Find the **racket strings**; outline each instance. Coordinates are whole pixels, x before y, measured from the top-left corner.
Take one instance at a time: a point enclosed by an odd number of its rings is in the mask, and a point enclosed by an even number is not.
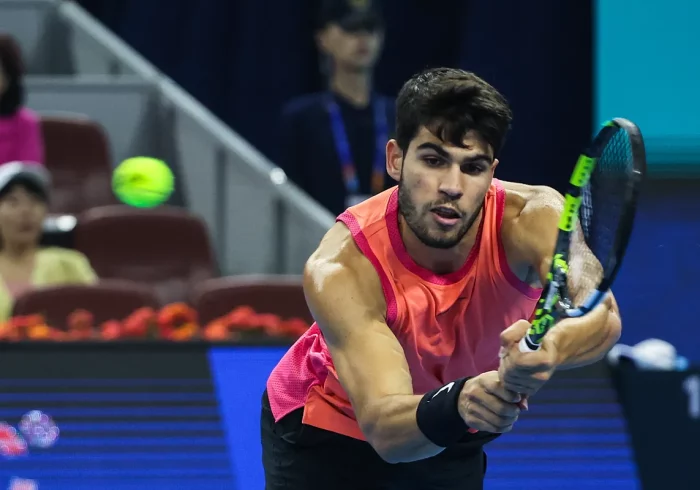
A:
[[[602,271],[593,264],[589,265],[584,272],[599,282],[603,273],[606,277],[615,265],[617,242],[617,236],[626,206],[627,188],[630,182],[634,164],[632,145],[627,132],[619,128],[603,148],[589,182],[583,190],[579,215],[584,243],[603,266]],[[574,239],[572,245],[576,243]]]
[[[569,248],[570,252],[569,257],[569,272],[567,275],[568,290],[572,306],[577,307],[581,306],[592,291],[596,289],[603,279],[604,275],[599,259],[592,251],[586,240],[582,225],[580,225],[574,230]]]

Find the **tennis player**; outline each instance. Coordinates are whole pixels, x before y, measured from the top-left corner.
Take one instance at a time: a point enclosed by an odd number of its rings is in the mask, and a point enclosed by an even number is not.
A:
[[[555,371],[585,365],[600,359],[619,338],[621,323],[613,296],[583,318],[563,320],[546,336],[539,352],[521,353],[517,345],[526,332],[552,259],[563,200],[556,190],[494,180],[498,154],[511,123],[511,111],[502,94],[478,77],[462,70],[441,68],[420,73],[405,84],[397,98],[397,137],[386,144],[386,169],[399,185],[343,212],[305,265],[304,290],[316,324],[290,348],[269,377],[263,400],[261,428],[267,490],[482,489],[486,466],[483,445],[512,428],[528,401]],[[584,299],[590,288],[579,279],[584,267],[601,267],[578,235],[574,237],[570,259],[571,296]]]

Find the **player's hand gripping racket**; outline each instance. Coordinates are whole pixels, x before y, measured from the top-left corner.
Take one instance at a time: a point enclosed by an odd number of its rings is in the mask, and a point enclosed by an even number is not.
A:
[[[613,282],[620,266],[631,234],[639,192],[646,170],[646,162],[644,142],[639,128],[627,119],[617,118],[606,123],[596,136],[590,146],[579,158],[569,182],[563,213],[558,224],[559,231],[554,254],[546,284],[537,305],[532,325],[518,346],[523,353],[539,349],[545,334],[562,318],[583,316],[603,301]],[[567,279],[570,267],[570,250],[576,254],[576,272],[577,282],[591,292],[586,299],[578,304],[570,297],[567,286]],[[581,239],[572,240],[572,235],[581,233]],[[581,249],[572,251],[572,243]]]

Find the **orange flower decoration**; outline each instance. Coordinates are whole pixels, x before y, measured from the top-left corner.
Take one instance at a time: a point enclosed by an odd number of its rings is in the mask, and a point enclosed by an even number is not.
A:
[[[94,338],[95,334],[94,321],[94,315],[89,311],[82,309],[78,309],[70,314],[67,319],[67,326],[68,328],[66,336],[68,340],[88,340]]]
[[[109,341],[114,340],[118,340],[122,337],[123,333],[123,327],[122,323],[116,320],[110,320],[103,323],[100,327],[100,336],[102,340]]]
[[[182,342],[183,341],[189,341],[194,339],[198,336],[200,328],[198,324],[194,323],[186,323],[173,330],[170,334],[169,338],[170,340]]]
[[[181,341],[195,338],[198,334],[200,329],[197,320],[197,315],[196,311],[185,303],[174,303],[165,306],[160,310],[157,320],[158,329],[161,338]]]
[[[254,317],[259,328],[261,328],[265,334],[273,336],[278,336],[283,335],[283,324],[282,319],[278,315],[266,313],[258,314]]]
[[[254,309],[248,306],[240,306],[231,311],[229,314],[224,317],[229,329],[242,330],[248,330],[258,328],[257,321],[257,315]]]
[[[226,317],[222,317],[211,322],[203,329],[203,338],[208,341],[217,342],[229,340],[233,337],[232,336],[227,323]]]
[[[17,329],[13,325],[11,319],[0,324],[0,341],[16,341],[20,340],[19,338]]]
[[[154,309],[149,307],[144,307],[136,310],[125,319],[123,323],[122,336],[124,338],[136,339],[155,338],[157,333],[157,315]]]
[[[29,326],[27,333],[30,340],[44,341],[53,340],[55,339],[54,329],[45,324],[37,324]]]
[[[304,334],[311,326],[304,320],[300,318],[292,318],[283,322],[281,329],[283,335],[291,337],[297,338]]]
[[[18,316],[12,317],[8,322],[8,334],[9,340],[13,340],[17,341],[22,340],[27,340],[30,338],[29,333],[29,329],[33,326],[47,323],[42,315],[34,314],[36,315]]]

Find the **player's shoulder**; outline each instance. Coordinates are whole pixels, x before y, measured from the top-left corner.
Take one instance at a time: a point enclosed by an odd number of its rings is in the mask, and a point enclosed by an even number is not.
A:
[[[511,268],[521,279],[526,280],[530,275],[542,254],[543,248],[548,249],[552,231],[556,231],[563,200],[562,196],[555,190],[550,187],[542,186],[535,186],[511,182],[502,182],[506,195],[504,212],[500,232],[501,239]]]
[[[379,276],[370,261],[361,252],[354,239],[350,230],[343,223],[338,222],[328,231],[321,241],[318,247],[311,255],[307,261],[304,270],[304,285],[306,293],[314,296],[321,297],[327,292],[329,296],[336,296],[333,292],[339,289],[347,290],[349,295],[359,295],[361,300],[369,305],[375,304],[380,308],[383,298]]]
[[[513,182],[501,181],[506,195],[503,226],[516,225],[523,225],[527,226],[544,221],[548,222],[553,218],[557,218],[563,206],[563,198],[561,194],[551,187],[539,185],[531,185]]]
[[[333,278],[337,276],[348,278],[369,271],[367,264],[371,269],[371,264],[364,256],[355,242],[351,232],[347,226],[340,222],[336,222],[322,239],[317,248],[308,259],[305,268],[305,274],[310,274],[318,278]]]

